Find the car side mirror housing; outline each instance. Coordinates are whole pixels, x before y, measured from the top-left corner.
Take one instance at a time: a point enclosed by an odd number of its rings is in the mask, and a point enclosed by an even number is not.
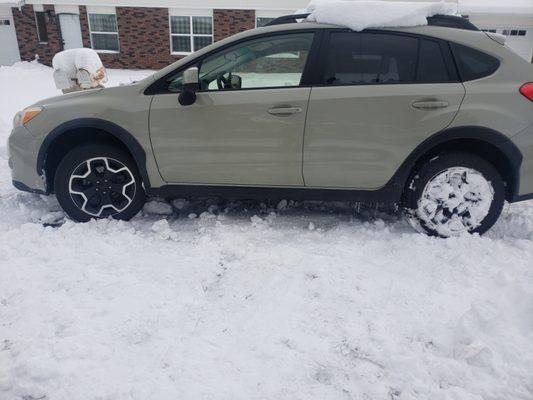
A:
[[[199,73],[197,67],[191,67],[184,71],[183,76],[183,82],[181,91],[178,97],[179,103],[184,106],[192,105],[196,100],[196,93],[199,89]]]

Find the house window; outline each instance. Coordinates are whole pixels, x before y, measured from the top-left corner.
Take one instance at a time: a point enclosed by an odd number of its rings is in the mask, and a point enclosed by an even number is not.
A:
[[[89,13],[89,25],[92,48],[97,51],[102,52],[111,52],[115,53],[119,51],[119,45],[117,24],[116,15],[109,13],[104,14],[102,13]]]
[[[256,27],[262,27],[266,25],[276,18],[272,17],[260,17],[260,16],[256,18]]]
[[[48,41],[47,24],[47,17],[45,12],[41,11],[37,11],[35,12],[35,16],[37,31],[40,44],[41,43],[47,43]]]
[[[213,43],[213,18],[210,16],[170,16],[171,50],[173,54],[186,54],[197,51]]]

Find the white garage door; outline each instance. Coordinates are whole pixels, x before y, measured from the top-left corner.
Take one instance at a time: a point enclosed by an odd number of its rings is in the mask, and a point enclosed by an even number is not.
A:
[[[504,28],[486,27],[481,30],[502,34],[502,35],[506,36],[506,45],[523,58],[531,62],[533,57],[533,27],[520,27]]]
[[[0,8],[0,65],[11,65],[20,60],[20,56],[13,20],[10,8]]]
[[[508,33],[507,37],[506,44],[518,54],[527,60],[531,62],[533,54],[533,29],[523,29],[507,30],[503,32]]]

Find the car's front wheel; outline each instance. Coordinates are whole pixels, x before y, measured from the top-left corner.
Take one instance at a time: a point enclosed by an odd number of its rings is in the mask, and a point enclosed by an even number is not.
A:
[[[58,165],[54,179],[54,188],[58,201],[68,216],[77,221],[85,222],[93,218],[103,218],[112,217],[118,219],[128,220],[139,212],[145,201],[145,193],[142,185],[142,181],[132,157],[124,151],[111,145],[101,144],[85,144],[74,148],[65,155]]]
[[[435,236],[445,237],[456,236],[466,233],[484,233],[496,222],[502,210],[505,198],[505,189],[503,180],[494,166],[485,160],[473,154],[458,152],[440,154],[419,167],[412,175],[405,189],[403,199],[403,210],[409,222],[416,230]]]

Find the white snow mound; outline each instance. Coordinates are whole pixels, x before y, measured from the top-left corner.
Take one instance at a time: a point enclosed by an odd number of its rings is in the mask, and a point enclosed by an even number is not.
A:
[[[75,77],[78,70],[85,70],[91,74],[96,75],[103,66],[102,61],[95,50],[87,48],[80,48],[76,49],[71,49],[62,51],[58,53],[53,57],[52,64],[54,70],[60,70],[70,76]]]
[[[441,2],[407,2],[373,1],[327,0],[312,0],[304,12],[311,14],[307,17],[308,21],[345,26],[355,31],[360,31],[367,28],[398,27],[427,25],[427,18],[436,15],[457,15],[457,4]]]

